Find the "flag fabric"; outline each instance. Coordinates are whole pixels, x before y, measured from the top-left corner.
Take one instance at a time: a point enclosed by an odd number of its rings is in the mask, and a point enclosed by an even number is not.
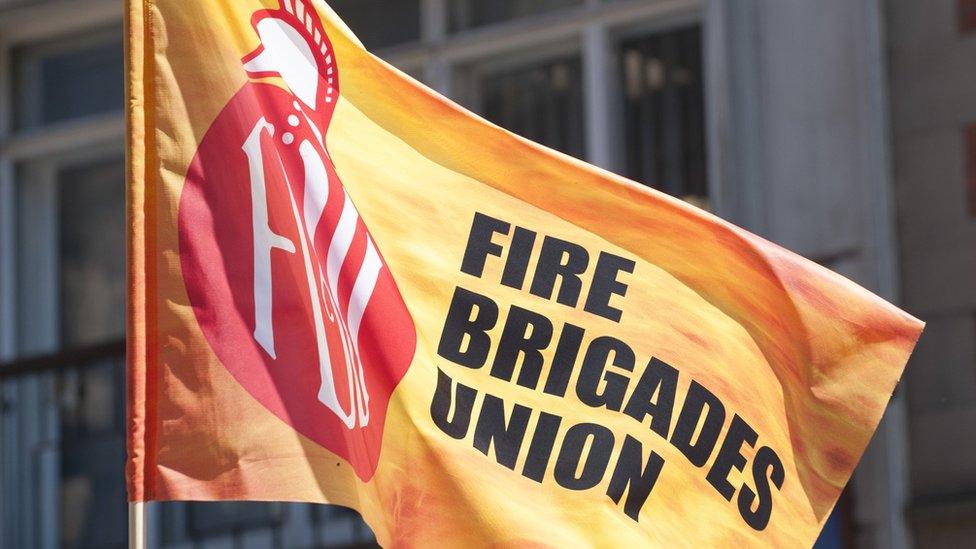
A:
[[[386,546],[462,546],[810,545],[816,537],[876,428],[922,328],[921,323],[846,279],[681,201],[525,140],[473,115],[368,53],[325,3],[317,0],[128,0],[126,33],[127,59],[129,280],[128,487],[130,500],[249,500],[327,502],[356,508]]]

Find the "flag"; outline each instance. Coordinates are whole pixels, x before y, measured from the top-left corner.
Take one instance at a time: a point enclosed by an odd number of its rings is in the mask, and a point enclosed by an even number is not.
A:
[[[802,546],[815,540],[881,417],[923,326],[920,322],[842,277],[690,205],[520,138],[473,115],[368,53],[325,3],[317,0],[129,0],[126,12],[129,242],[128,487],[130,500],[244,500],[328,502],[358,509],[384,546],[733,545]]]

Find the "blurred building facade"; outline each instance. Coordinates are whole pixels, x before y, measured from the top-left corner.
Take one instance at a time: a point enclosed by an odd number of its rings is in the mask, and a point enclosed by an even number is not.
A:
[[[976,1],[916,2],[909,0],[891,0],[887,9],[892,171],[898,225],[902,304],[929,323],[903,384],[908,399],[911,494],[909,524],[919,547],[950,547],[972,545],[976,539],[976,437],[971,436],[976,432],[976,70]]]
[[[820,543],[820,547],[956,547],[976,540],[976,311],[976,124],[976,2],[965,0],[334,0],[330,2],[371,49],[425,84],[520,134],[688,200],[821,263],[931,321],[907,376]],[[121,9],[119,0],[0,0],[0,549],[28,547],[123,547],[125,542],[123,462],[123,155]],[[354,513],[333,507],[290,504],[173,504],[151,506],[151,534],[153,547],[352,547],[372,544],[372,535]]]

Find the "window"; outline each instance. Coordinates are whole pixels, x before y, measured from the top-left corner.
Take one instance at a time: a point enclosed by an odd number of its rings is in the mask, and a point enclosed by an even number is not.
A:
[[[61,425],[60,430],[60,455],[59,518],[61,547],[125,547],[127,524],[125,487],[120,477],[125,462],[123,357],[120,349],[116,357],[97,360],[76,369],[67,365],[56,376]]]
[[[624,119],[627,146],[626,176],[680,198],[702,201],[707,195],[704,114],[700,28],[696,26],[657,34],[623,42],[621,48],[623,83],[625,96]]]
[[[418,41],[420,37],[420,0],[333,0],[328,3],[364,44],[367,48],[378,49]]]
[[[320,539],[327,547],[378,547],[373,532],[363,521],[357,512],[348,508],[335,506],[315,505],[313,509],[312,519],[315,524],[325,528]]]
[[[582,0],[449,0],[449,19],[451,31],[457,31],[545,13],[551,11],[584,4]]]
[[[124,240],[123,170],[121,159],[65,167],[57,172],[58,259],[60,286],[59,321],[61,346],[70,349],[121,339],[124,329]],[[61,495],[61,537],[63,547],[120,547],[125,543],[127,523],[124,486],[118,477],[125,464],[123,356],[90,363],[84,370],[65,369],[58,377],[58,398],[61,415],[60,438],[62,447],[70,450],[60,455]]]
[[[29,129],[74,118],[114,111],[121,113],[123,103],[123,49],[119,30],[114,28],[84,35],[64,38],[55,41],[16,47],[13,51],[13,73],[16,91],[14,124],[16,129]]]
[[[488,73],[479,78],[479,91],[482,114],[489,120],[519,135],[581,159],[584,154],[584,134],[582,108],[581,62],[578,56],[568,56],[518,68]]]
[[[124,547],[126,543],[126,496],[120,472],[124,466],[124,286],[124,193],[121,143],[92,140],[88,128],[122,127],[123,87],[123,58],[120,23],[109,20],[81,33],[70,31],[51,37],[40,31],[21,42],[1,44],[3,99],[10,101],[10,133],[0,137],[10,148],[0,148],[3,163],[14,168],[0,173],[11,204],[9,222],[0,227],[12,248],[0,250],[3,262],[12,261],[14,286],[1,314],[15,321],[14,339],[4,350],[40,366],[2,384],[3,395],[17,403],[12,410],[0,410],[6,428],[0,434],[6,467],[0,473],[0,523],[4,524],[0,545],[94,548]],[[52,125],[75,120],[80,126],[64,129],[63,141],[55,144],[30,134],[42,135]]]
[[[59,320],[62,347],[74,347],[122,338],[124,330],[124,193],[123,188],[124,176],[121,160],[65,168],[59,173],[58,198],[58,212],[60,249],[59,266],[60,278],[61,312]]]
[[[813,549],[843,549],[850,546],[851,534],[851,527],[850,494],[846,489],[842,494],[840,499],[825,524],[818,539],[815,544]]]
[[[282,522],[284,505],[275,503],[237,502],[209,502],[207,503],[190,503],[186,504],[187,516],[187,531],[191,539],[202,539],[228,533],[234,533],[244,530],[278,525]]]
[[[53,484],[57,496],[59,528],[55,531],[63,547],[122,547],[126,540],[126,514],[124,486],[119,474],[124,466],[124,396],[122,344],[123,324],[124,220],[122,159],[114,155],[104,159],[54,158],[28,162],[19,167],[17,188],[18,238],[19,325],[37,330],[21,330],[20,347],[26,354],[64,349],[63,364],[36,380],[58,415],[46,421],[62,451],[41,469],[43,477]],[[95,347],[117,342],[108,353],[98,352],[95,359],[83,359]],[[42,438],[35,442],[39,451],[52,443]]]
[[[124,327],[124,180],[122,159],[113,154],[108,158],[59,157],[25,162],[17,168],[17,268],[19,285],[18,298],[19,349],[21,355],[48,352],[58,349],[82,347],[122,339]]]

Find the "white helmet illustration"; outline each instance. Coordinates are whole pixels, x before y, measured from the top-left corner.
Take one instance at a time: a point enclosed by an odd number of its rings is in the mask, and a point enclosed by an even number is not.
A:
[[[359,332],[366,307],[373,294],[383,264],[369,234],[364,257],[349,261],[358,267],[347,304],[343,307],[339,298],[339,274],[350,255],[354,237],[362,222],[348,195],[337,180],[330,185],[331,161],[325,148],[324,136],[338,97],[338,75],[333,52],[317,14],[306,0],[281,0],[282,9],[255,13],[254,26],[262,43],[259,48],[244,59],[244,69],[253,77],[279,76],[294,98],[294,111],[282,121],[262,119],[242,147],[251,165],[252,208],[254,212],[255,296],[255,339],[273,359],[275,355],[271,302],[273,290],[270,256],[272,248],[303,254],[311,300],[321,378],[318,400],[340,418],[347,428],[364,427],[369,423],[369,396],[359,348]],[[263,134],[275,137],[289,150],[294,149],[302,162],[304,177],[304,196],[296,197],[287,184],[299,235],[298,243],[272,232],[268,225],[266,209],[258,205],[266,202],[265,164],[278,169],[279,159],[265,159],[259,142]],[[348,397],[348,410],[342,406],[336,385],[326,322],[336,325],[341,340],[332,343],[341,346],[347,383],[343,390]],[[333,200],[341,202],[341,211],[334,232],[324,243],[315,237],[325,213],[327,203]],[[306,122],[319,147],[306,139],[296,139],[289,127],[296,127]],[[276,127],[286,128],[275,136]]]

